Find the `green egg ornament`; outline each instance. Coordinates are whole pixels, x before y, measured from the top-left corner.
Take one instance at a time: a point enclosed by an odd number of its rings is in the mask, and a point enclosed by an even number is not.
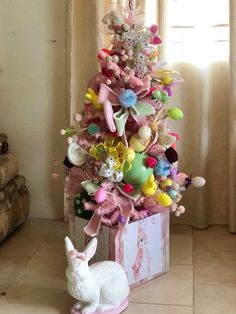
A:
[[[174,120],[181,120],[183,117],[184,116],[182,110],[178,109],[180,108],[172,107],[174,108],[170,108],[168,111],[168,117]]]
[[[126,183],[130,183],[134,186],[138,186],[142,185],[148,180],[149,176],[153,174],[153,169],[146,166],[146,161],[147,155],[143,153],[135,153],[135,158],[132,162],[132,166],[129,170],[129,163],[125,162],[123,169],[124,175],[123,179]]]

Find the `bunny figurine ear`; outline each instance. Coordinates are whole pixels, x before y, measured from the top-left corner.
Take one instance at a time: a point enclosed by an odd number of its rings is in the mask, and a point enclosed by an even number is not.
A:
[[[66,236],[65,239],[65,249],[68,260],[69,258],[69,254],[70,252],[75,250],[74,246],[72,242],[68,236]]]
[[[87,263],[94,255],[95,255],[97,247],[97,238],[92,238],[86,247],[83,253],[85,254],[86,258]]]

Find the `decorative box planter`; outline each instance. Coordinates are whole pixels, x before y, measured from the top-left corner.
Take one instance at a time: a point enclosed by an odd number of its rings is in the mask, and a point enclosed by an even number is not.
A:
[[[169,270],[169,210],[165,210],[161,212],[137,221],[133,221],[125,226],[123,230],[120,233],[118,227],[112,227],[102,226],[102,227],[98,236],[98,248],[95,257],[95,261],[109,260],[113,260],[121,264],[124,268],[126,272],[130,286],[133,287],[145,282]],[[70,232],[70,237],[78,251],[82,251],[84,247],[89,241],[89,236],[84,233],[83,229],[89,221],[71,214],[69,218]]]

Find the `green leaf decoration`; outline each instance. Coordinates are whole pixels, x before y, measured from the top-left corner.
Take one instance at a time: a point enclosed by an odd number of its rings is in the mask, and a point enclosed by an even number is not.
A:
[[[99,187],[99,185],[94,183],[92,180],[85,180],[87,181],[82,181],[81,184],[82,187],[87,191],[88,195],[92,196],[92,194],[93,196]]]
[[[133,110],[137,116],[146,116],[151,115],[155,113],[155,110],[153,106],[148,103],[145,103],[137,102],[135,106],[131,108],[133,109],[130,110]]]
[[[129,115],[129,110],[127,109],[122,108],[121,110],[115,113],[114,113],[113,117],[115,122],[118,134],[118,136],[122,136],[124,132],[126,123]]]

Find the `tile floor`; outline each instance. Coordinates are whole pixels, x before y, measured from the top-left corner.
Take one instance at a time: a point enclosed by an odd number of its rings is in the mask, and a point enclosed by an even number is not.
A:
[[[186,226],[173,226],[171,232],[170,257],[171,271],[133,290],[130,295],[130,305],[125,314],[136,314],[145,312],[149,314],[236,314],[236,235],[229,234],[227,226],[215,226],[203,231]],[[67,225],[59,221],[36,219],[30,219],[0,246],[0,314],[67,314],[74,301],[67,293],[65,277],[66,261],[64,253],[64,237],[67,233]]]

